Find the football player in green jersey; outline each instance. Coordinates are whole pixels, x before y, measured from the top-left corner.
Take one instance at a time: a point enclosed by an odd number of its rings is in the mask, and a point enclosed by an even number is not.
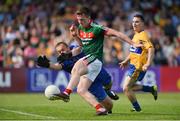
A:
[[[72,35],[78,42],[82,46],[82,50],[83,52],[86,56],[78,60],[75,64],[72,70],[71,74],[71,78],[69,83],[66,89],[60,96],[62,99],[69,99],[69,96],[75,86],[77,86],[77,92],[91,105],[96,108],[96,113],[99,115],[106,115],[107,113],[106,109],[102,106],[88,90],[90,86],[94,81],[99,73],[102,67],[103,50],[103,46],[104,40],[105,35],[110,36],[115,36],[120,38],[124,41],[136,47],[143,46],[140,44],[134,44],[129,37],[124,34],[113,29],[108,28],[94,23],[91,19],[90,14],[90,10],[86,7],[80,7],[76,12],[76,17],[79,24],[79,26],[78,27],[72,26],[70,29]],[[76,82],[79,80],[79,81],[78,85]]]

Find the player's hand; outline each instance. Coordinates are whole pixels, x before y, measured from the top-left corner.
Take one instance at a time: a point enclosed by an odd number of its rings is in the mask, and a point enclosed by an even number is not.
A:
[[[50,64],[50,63],[49,59],[45,56],[39,56],[37,59],[37,65],[41,67],[48,68],[49,68]]]
[[[124,69],[128,64],[129,63],[125,61],[121,61],[123,62],[119,63],[120,68]]]
[[[57,58],[57,62],[60,63],[64,62],[65,60],[63,56],[61,55],[60,54]]]
[[[73,25],[71,25],[70,29],[69,27],[70,32],[73,37],[77,37],[78,33],[77,35],[78,31],[77,28],[74,23]]]
[[[66,60],[71,58],[72,56],[72,52],[67,52],[69,53],[60,53],[62,54],[58,56],[57,59],[58,62],[61,63]]]
[[[147,69],[148,69],[150,65],[148,64],[144,64],[146,65],[143,65],[142,69],[143,71],[147,71]]]

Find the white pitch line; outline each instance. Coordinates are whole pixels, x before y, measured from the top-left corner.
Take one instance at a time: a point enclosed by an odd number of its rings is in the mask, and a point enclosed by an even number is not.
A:
[[[42,118],[47,119],[57,119],[57,118],[49,116],[45,116],[31,113],[24,112],[13,110],[6,109],[4,108],[0,108],[1,111],[14,113],[22,115],[26,115],[29,116]]]

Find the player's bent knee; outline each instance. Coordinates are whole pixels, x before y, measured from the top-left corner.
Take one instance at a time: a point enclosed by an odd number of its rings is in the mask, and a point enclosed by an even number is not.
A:
[[[87,90],[88,89],[78,88],[77,89],[77,93],[80,95],[84,95]]]

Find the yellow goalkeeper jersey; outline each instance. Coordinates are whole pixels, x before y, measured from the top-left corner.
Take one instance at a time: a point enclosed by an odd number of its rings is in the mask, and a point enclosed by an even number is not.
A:
[[[133,37],[132,41],[136,43],[140,43],[143,44],[143,47],[135,47],[131,46],[130,49],[130,64],[134,65],[137,68],[135,69],[139,69],[141,70],[143,65],[146,64],[148,53],[148,49],[153,47],[152,43],[151,42],[147,32],[146,31],[142,31],[139,33],[135,33],[134,37]]]

